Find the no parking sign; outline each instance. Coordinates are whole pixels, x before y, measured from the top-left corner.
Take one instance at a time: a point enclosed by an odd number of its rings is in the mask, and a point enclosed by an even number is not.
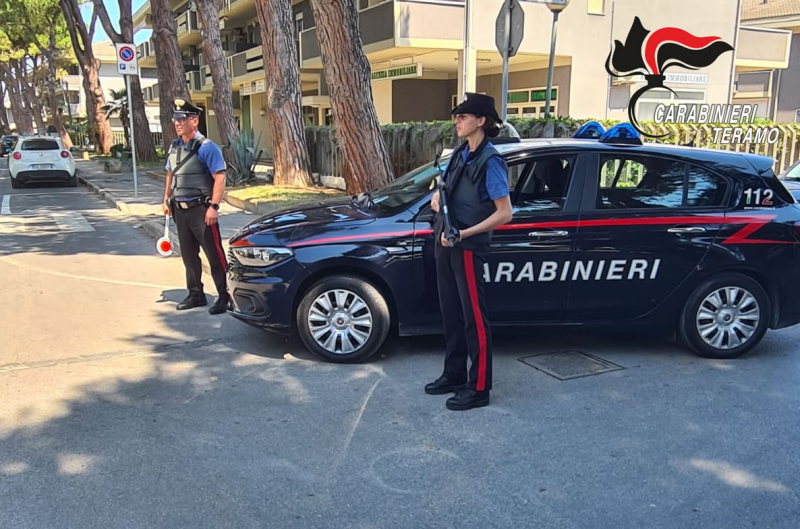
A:
[[[135,48],[133,44],[115,44],[117,61],[118,73],[124,75],[138,75],[137,67],[136,52]]]

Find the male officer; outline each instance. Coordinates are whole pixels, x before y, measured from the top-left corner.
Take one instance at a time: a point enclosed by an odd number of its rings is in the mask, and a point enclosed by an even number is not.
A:
[[[436,215],[435,230],[438,291],[446,341],[446,349],[443,376],[425,387],[426,393],[436,395],[455,392],[455,396],[447,400],[446,407],[452,410],[465,410],[488,405],[492,381],[492,338],[484,297],[483,267],[489,255],[492,230],[510,221],[512,216],[506,163],[488,139],[499,134],[501,120],[495,109],[494,99],[486,95],[467,93],[467,99],[452,111],[458,136],[466,141],[452,155],[444,175],[447,203],[453,225],[459,231],[457,242],[451,247],[444,235],[442,212]],[[432,197],[432,208],[439,213],[439,191]],[[472,364],[467,371],[467,354]]]
[[[219,298],[209,310],[210,315],[225,313],[230,299],[226,284],[227,261],[224,254],[218,223],[218,212],[226,181],[226,167],[220,148],[198,132],[198,119],[201,109],[178,97],[174,102],[173,122],[179,137],[172,145],[167,159],[166,168],[167,173],[163,207],[164,213],[173,216],[177,228],[189,296],[176,306],[179,311],[207,305],[201,279],[202,270],[199,250],[201,246],[207,257]]]

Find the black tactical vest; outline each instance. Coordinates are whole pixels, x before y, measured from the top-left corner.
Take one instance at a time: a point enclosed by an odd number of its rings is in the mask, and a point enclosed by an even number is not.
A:
[[[480,190],[486,188],[487,164],[490,158],[497,157],[505,165],[505,161],[493,146],[488,146],[488,136],[474,152],[469,153],[467,160],[469,166],[463,159],[463,150],[469,148],[467,143],[458,148],[453,154],[444,179],[447,191],[447,197],[451,220],[457,229],[464,229],[478,224],[493,214],[496,210],[493,200],[483,200]],[[492,236],[492,232],[485,232],[470,237],[458,243],[457,246],[476,251],[488,251]],[[437,225],[436,242],[440,241],[440,234],[443,228],[443,221],[438,221]]]
[[[172,171],[172,197],[206,197],[212,195],[214,181],[211,172],[197,157],[197,153],[201,145],[212,140],[202,137],[198,137],[191,140],[186,145],[178,145],[179,140],[174,140],[169,153],[169,165]]]

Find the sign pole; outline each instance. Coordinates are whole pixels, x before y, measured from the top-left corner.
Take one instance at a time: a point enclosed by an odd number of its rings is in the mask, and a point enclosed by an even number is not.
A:
[[[504,124],[507,119],[508,95],[509,73],[509,56],[511,45],[511,22],[514,5],[511,0],[505,0],[506,6],[504,25],[505,31],[504,47],[502,55],[503,61],[502,86],[502,111],[501,116]]]
[[[471,36],[472,8],[472,0],[465,0],[464,5],[465,20],[464,33],[464,47],[462,57],[462,69],[461,73],[462,79],[462,92],[460,95],[463,101],[466,97],[466,92],[468,91],[469,81],[469,65],[471,61],[471,56],[472,52],[471,47],[472,34]]]
[[[130,86],[130,75],[125,75],[126,83],[126,89],[128,109],[128,115],[130,126],[130,136],[132,161],[133,178],[134,182],[135,198],[138,198],[138,179],[137,174],[136,151],[135,142],[134,121],[132,109],[132,98]]]
[[[553,19],[551,39],[551,45],[549,61],[547,87],[545,107],[545,118],[547,121],[550,117],[550,111],[551,97],[553,78],[556,40],[559,14],[559,11],[553,11]]]
[[[130,83],[130,75],[139,75],[138,68],[136,46],[132,43],[115,43],[118,74],[125,76],[128,112],[130,128],[130,136],[135,197],[138,198],[138,181],[136,157],[134,122],[132,103],[132,97]]]

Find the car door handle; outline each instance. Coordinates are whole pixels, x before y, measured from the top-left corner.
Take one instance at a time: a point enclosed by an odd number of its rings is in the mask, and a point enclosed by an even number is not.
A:
[[[528,236],[533,237],[564,237],[568,236],[568,231],[535,231],[529,233]]]
[[[668,233],[679,233],[683,234],[698,233],[702,233],[706,232],[706,228],[694,226],[696,227],[678,227],[667,229]]]

